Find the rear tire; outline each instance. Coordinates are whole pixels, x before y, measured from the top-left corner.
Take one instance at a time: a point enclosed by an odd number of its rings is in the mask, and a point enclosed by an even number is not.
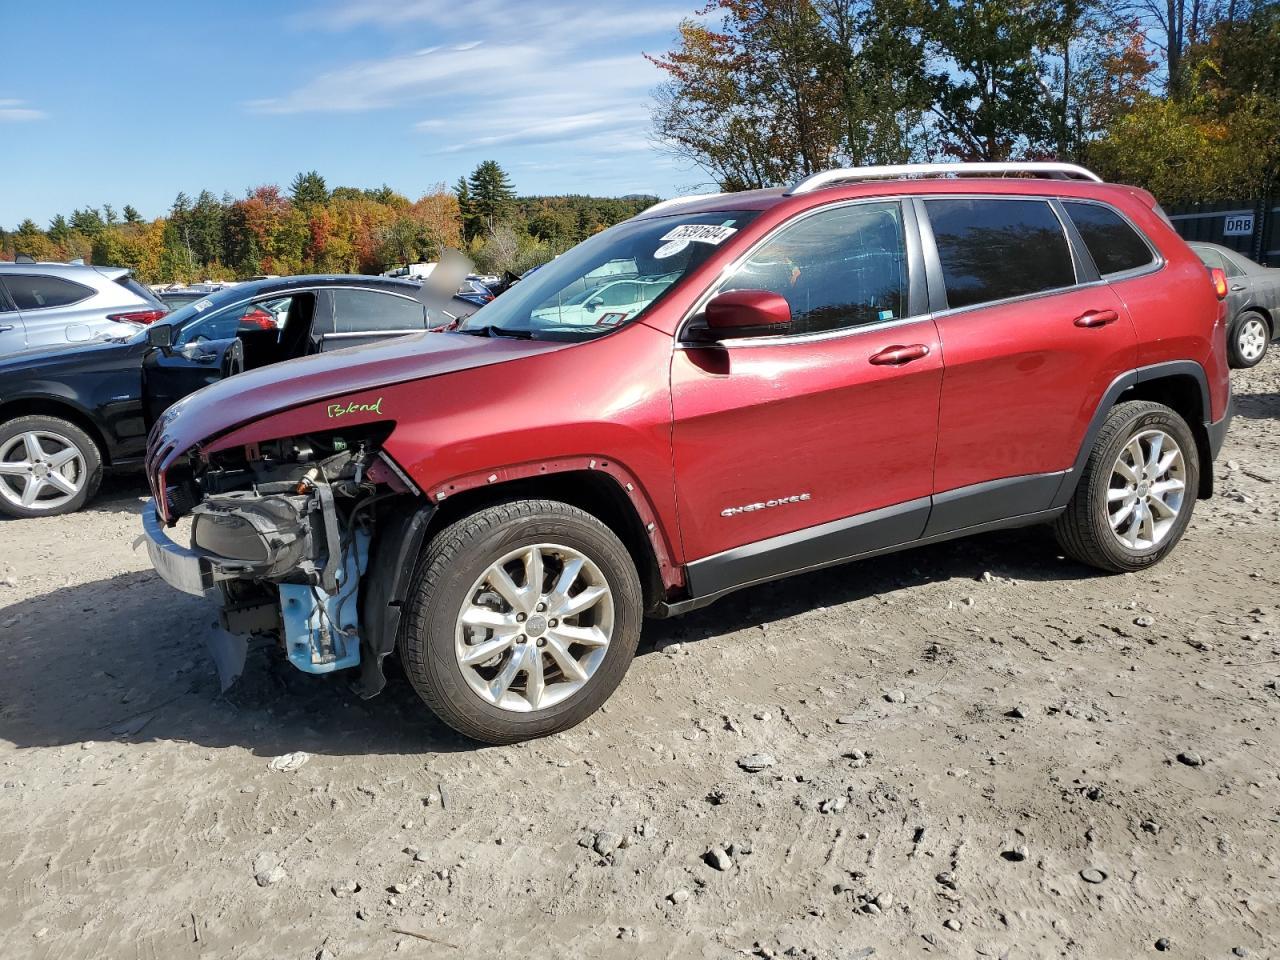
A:
[[[492,506],[455,522],[431,539],[417,575],[399,644],[403,667],[417,693],[439,718],[462,735],[490,744],[509,743],[565,731],[595,712],[617,687],[634,657],[643,616],[642,592],[634,562],[619,538],[595,517],[569,504],[546,500],[519,500]]]
[[[81,428],[63,419],[41,415],[20,416],[0,426],[0,512],[19,518],[35,518],[77,512],[99,489],[103,471],[101,453],[93,439]]]
[[[1111,410],[1095,440],[1088,460],[1066,511],[1057,519],[1054,528],[1059,545],[1070,558],[1109,572],[1132,572],[1153,566],[1174,549],[1190,521],[1199,485],[1199,458],[1195,438],[1185,421],[1172,408],[1146,400],[1121,403]]]
[[[1246,311],[1239,314],[1231,323],[1228,330],[1228,351],[1230,367],[1238,369],[1246,369],[1257,365],[1265,356],[1269,348],[1272,331],[1267,319],[1255,311]]]

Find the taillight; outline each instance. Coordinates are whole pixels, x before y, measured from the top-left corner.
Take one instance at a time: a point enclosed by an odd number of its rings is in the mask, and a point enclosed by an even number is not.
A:
[[[275,330],[277,326],[275,315],[261,308],[254,307],[242,316],[239,325],[242,328],[270,330]]]
[[[129,322],[144,325],[148,325],[166,316],[168,312],[166,309],[152,309],[150,310],[126,312],[108,315],[107,319],[116,322]]]
[[[1225,300],[1228,293],[1228,287],[1226,275],[1223,269],[1214,267],[1209,269],[1213,285],[1216,295],[1219,300]]]

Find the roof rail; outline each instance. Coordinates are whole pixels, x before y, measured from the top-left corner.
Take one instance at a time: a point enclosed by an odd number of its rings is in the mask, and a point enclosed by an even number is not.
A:
[[[957,162],[869,166],[828,170],[813,174],[789,187],[784,194],[788,196],[806,193],[834,184],[879,179],[903,179],[919,177],[991,177],[1024,176],[1102,182],[1102,178],[1085,168],[1071,163],[1028,161],[1011,162]]]
[[[660,201],[641,211],[641,214],[648,214],[653,212],[659,210],[682,205],[700,200],[724,195],[721,193],[713,192],[711,193],[692,194]]]

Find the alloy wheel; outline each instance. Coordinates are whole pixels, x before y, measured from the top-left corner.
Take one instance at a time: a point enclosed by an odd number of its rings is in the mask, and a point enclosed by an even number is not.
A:
[[[1122,449],[1113,466],[1107,496],[1108,519],[1112,532],[1122,545],[1132,550],[1145,550],[1158,546],[1170,535],[1182,510],[1186,493],[1186,466],[1183,453],[1175,439],[1163,430],[1151,429],[1136,434]]]
[[[34,510],[53,510],[63,505],[80,493],[87,479],[87,470],[84,455],[70,439],[57,433],[44,430],[31,430],[12,437],[0,447],[0,495],[12,504]]]
[[[1251,363],[1256,361],[1264,354],[1268,341],[1268,330],[1264,321],[1256,317],[1250,317],[1241,326],[1237,335],[1238,350],[1242,358]]]
[[[473,691],[491,705],[513,712],[531,712],[555,706],[585,687],[605,659],[613,633],[614,607],[612,591],[600,568],[583,553],[563,545],[542,543],[516,549],[497,560],[475,581],[455,622],[455,655],[462,674]]]

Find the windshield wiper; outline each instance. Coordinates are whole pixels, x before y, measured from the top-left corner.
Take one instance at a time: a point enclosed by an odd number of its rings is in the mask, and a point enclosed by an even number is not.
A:
[[[477,336],[494,337],[501,337],[526,340],[534,339],[533,332],[528,330],[510,329],[493,325],[486,325],[476,327],[460,329],[456,332]]]

